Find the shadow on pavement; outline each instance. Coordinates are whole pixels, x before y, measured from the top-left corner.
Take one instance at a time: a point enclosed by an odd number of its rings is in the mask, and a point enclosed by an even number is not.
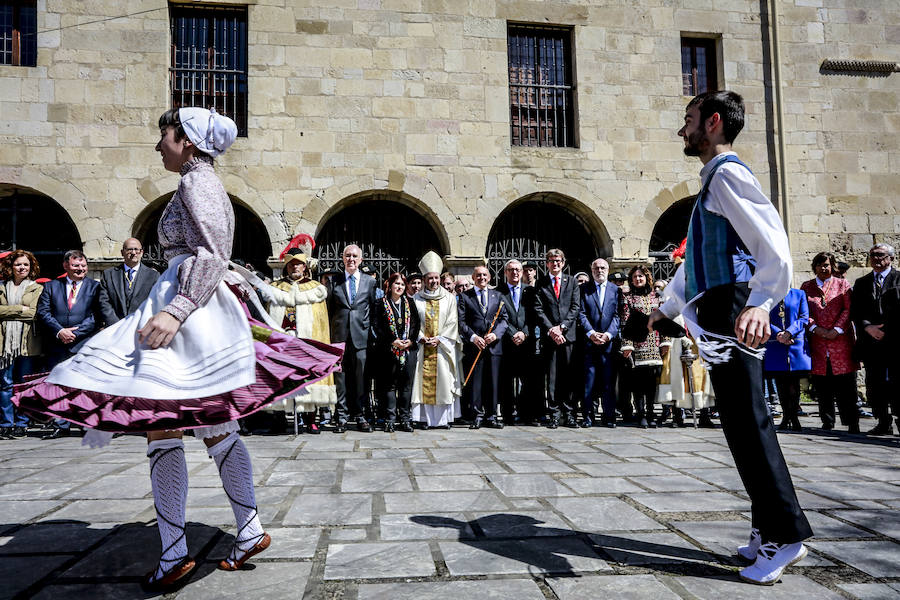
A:
[[[0,578],[4,582],[0,589],[0,600],[8,598],[33,598],[46,586],[109,586],[127,588],[129,597],[155,598],[156,594],[142,592],[138,586],[147,574],[156,567],[161,549],[159,534],[155,523],[133,523],[104,527],[81,521],[42,521],[31,525],[0,524]],[[218,528],[190,521],[186,528],[188,549],[199,565],[184,584],[202,579],[213,572],[222,556],[209,556],[211,550],[220,544],[228,548],[234,537]]]
[[[585,570],[573,567],[567,556],[606,560],[627,565],[653,565],[653,571],[709,577],[736,579],[733,570],[711,563],[738,564],[735,557],[720,555],[696,549],[605,534],[591,533],[551,527],[537,527],[544,522],[526,515],[499,513],[467,521],[432,515],[416,515],[409,518],[412,522],[430,527],[455,529],[459,532],[458,541],[474,548],[527,564],[539,571],[556,576],[579,577],[576,572]],[[484,531],[509,531],[508,536],[485,536]],[[467,535],[467,527],[476,534],[475,539]],[[580,539],[584,543],[572,544],[574,539]]]

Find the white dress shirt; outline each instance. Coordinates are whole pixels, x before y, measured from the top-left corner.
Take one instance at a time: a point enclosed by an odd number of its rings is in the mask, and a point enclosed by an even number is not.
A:
[[[599,299],[599,305],[602,318],[602,314],[603,304],[605,299],[606,287],[608,283],[608,279],[601,284],[595,283],[598,291]],[[596,331],[592,329],[592,330],[588,332],[588,338],[590,338]]]
[[[745,306],[758,307],[769,313],[774,305],[786,296],[792,280],[792,263],[788,239],[780,216],[771,202],[764,194],[756,177],[747,169],[737,163],[727,162],[719,167],[710,183],[704,200],[706,209],[727,219],[756,261],[756,270],[749,282],[750,294]],[[689,299],[685,299],[685,283],[684,264],[680,265],[667,289],[672,288],[668,300],[659,308],[667,317],[673,318],[680,313]],[[705,184],[714,166],[723,156],[736,154],[730,151],[718,155],[706,164],[700,172],[701,180]]]

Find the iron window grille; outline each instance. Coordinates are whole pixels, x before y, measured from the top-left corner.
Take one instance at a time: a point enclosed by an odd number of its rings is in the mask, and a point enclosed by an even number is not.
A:
[[[717,74],[716,39],[701,38],[681,37],[682,77],[683,95],[693,96],[718,89]]]
[[[36,66],[37,54],[37,18],[36,1],[17,1],[0,3],[0,64],[15,66]]]
[[[170,4],[171,56],[170,79],[173,108],[192,106],[211,108],[235,120],[239,136],[247,137],[248,91],[248,70],[247,7],[202,6]]]
[[[508,53],[511,120],[511,144],[521,146],[576,147],[575,125],[574,78],[572,47],[572,29],[567,27],[551,27],[510,24],[508,28]]]

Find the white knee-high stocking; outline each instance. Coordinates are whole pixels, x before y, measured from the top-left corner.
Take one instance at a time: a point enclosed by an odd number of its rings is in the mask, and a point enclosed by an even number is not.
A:
[[[150,460],[150,473],[158,526],[162,547],[162,552],[157,569],[151,580],[159,579],[188,556],[185,533],[185,511],[188,487],[188,475],[182,439],[165,439],[149,442],[147,454]]]
[[[228,559],[233,563],[242,558],[244,554],[253,548],[265,535],[259,519],[256,505],[250,456],[238,434],[233,432],[223,440],[208,449],[209,456],[216,462],[224,489],[230,501],[235,517],[237,528],[235,543]]]

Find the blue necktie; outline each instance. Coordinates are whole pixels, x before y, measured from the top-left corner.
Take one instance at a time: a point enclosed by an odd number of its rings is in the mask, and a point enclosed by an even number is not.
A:
[[[128,268],[126,271],[126,275],[128,282],[128,287],[130,290],[133,286],[134,281],[135,277],[135,273],[134,269]]]
[[[518,286],[512,286],[511,288],[513,304],[514,304],[514,308],[518,311],[519,302],[518,297]]]
[[[355,302],[356,292],[357,294],[356,281],[355,274],[350,276],[350,302],[351,304]]]

